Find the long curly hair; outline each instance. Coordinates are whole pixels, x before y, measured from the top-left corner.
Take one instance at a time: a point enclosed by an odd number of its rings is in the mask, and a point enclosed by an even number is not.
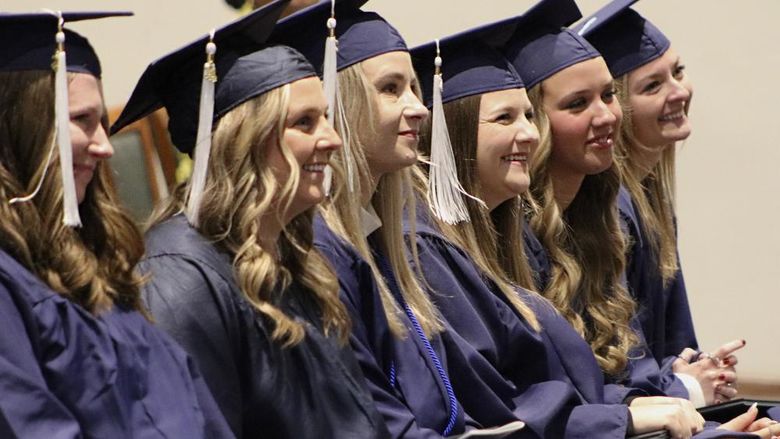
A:
[[[631,195],[642,221],[643,231],[649,242],[656,263],[660,268],[663,285],[667,286],[674,277],[679,267],[677,251],[677,236],[674,216],[676,193],[675,160],[676,150],[673,144],[663,150],[660,161],[648,172],[640,163],[638,157],[641,152],[650,149],[639,141],[634,133],[628,83],[628,73],[615,80],[617,95],[620,101],[624,115],[624,120],[619,131],[619,139],[616,151],[620,158],[616,163],[623,183]]]
[[[516,292],[518,286],[530,291],[536,289],[522,240],[522,228],[524,221],[524,204],[530,207],[534,205],[526,193],[502,203],[490,212],[484,205],[469,197],[463,197],[471,220],[453,225],[448,224],[433,216],[439,229],[454,243],[466,251],[487,278],[498,286],[504,296],[532,327],[538,330],[540,326],[535,314]],[[482,192],[477,170],[478,123],[481,95],[474,95],[443,104],[456,165],[458,178],[466,192],[476,196]],[[421,152],[429,156],[431,148],[431,124],[429,119],[421,129]],[[427,188],[425,172],[420,168],[416,174],[416,189],[421,200],[427,198]]]
[[[621,280],[625,267],[625,239],[618,222],[616,200],[620,185],[619,174],[614,164],[602,173],[586,176],[575,198],[563,213],[554,198],[554,184],[548,168],[552,147],[551,126],[543,104],[544,95],[542,83],[530,89],[528,95],[535,109],[540,133],[540,143],[531,166],[531,194],[539,204],[539,210],[529,218],[531,227],[548,252],[551,263],[550,282],[543,293],[583,337],[587,340],[603,371],[610,376],[618,377],[628,365],[629,352],[639,341],[630,325],[636,306]]]
[[[141,277],[133,271],[144,251],[142,238],[133,221],[121,207],[114,189],[109,163],[99,160],[94,176],[79,207],[82,223],[82,228],[69,227],[62,224],[63,200],[59,155],[55,153],[47,168],[47,157],[54,143],[55,132],[54,111],[54,74],[46,71],[21,71],[17,72],[0,72],[0,218],[0,241],[2,248],[46,283],[51,289],[96,315],[117,304],[129,309],[143,311],[140,296]],[[11,205],[9,200],[32,192],[42,177],[41,191],[30,201]],[[101,125],[108,133],[108,121],[104,108]]]
[[[319,306],[325,334],[335,333],[342,343],[346,342],[351,324],[348,314],[338,297],[338,283],[335,275],[323,257],[313,246],[313,208],[298,215],[285,225],[274,249],[264,248],[260,240],[261,219],[270,218],[284,225],[285,212],[292,202],[300,179],[300,165],[282,140],[290,97],[290,88],[288,84],[267,92],[236,107],[218,121],[214,130],[206,184],[199,211],[199,233],[232,256],[235,274],[241,291],[250,304],[273,324],[272,339],[286,346],[295,346],[306,336],[303,324],[285,313],[278,305],[283,294],[297,294],[297,289],[288,289],[294,280]],[[178,186],[169,202],[153,215],[150,224],[157,224],[180,212],[185,205],[188,187],[186,182]],[[267,156],[271,147],[279,147],[292,173],[286,181],[278,181],[268,163]]]
[[[337,109],[336,118],[346,122],[336,127],[345,142],[350,142],[356,178],[355,188],[347,188],[343,178],[339,178],[344,172],[337,172],[334,178],[334,195],[323,211],[323,217],[334,232],[352,244],[369,264],[379,287],[380,295],[391,330],[397,337],[402,337],[407,333],[400,316],[402,312],[377,265],[366,237],[362,234],[361,219],[362,192],[372,187],[371,177],[364,147],[371,142],[376,111],[375,92],[363,73],[362,65],[358,63],[342,70],[338,74],[340,97],[343,103],[343,109]],[[421,277],[411,266],[407,258],[407,251],[417,260],[417,249],[405,241],[403,231],[403,216],[407,215],[413,228],[416,208],[412,188],[411,167],[385,174],[378,181],[371,202],[383,224],[378,231],[383,252],[397,281],[404,299],[412,310],[426,334],[431,335],[443,331],[443,325],[438,311],[420,282]],[[343,153],[337,152],[332,161],[337,169],[345,169],[347,164],[343,162]]]

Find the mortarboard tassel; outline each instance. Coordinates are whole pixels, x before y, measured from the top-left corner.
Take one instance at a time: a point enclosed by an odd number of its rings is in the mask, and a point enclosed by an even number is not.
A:
[[[214,35],[214,29],[210,34],[210,39],[206,47],[207,59],[203,67],[203,71],[200,100],[198,126],[195,145],[193,170],[190,182],[189,195],[186,208],[186,215],[190,224],[196,228],[199,224],[199,214],[200,204],[205,185],[211,146],[211,134],[213,121],[214,103],[214,91],[217,80],[216,69],[214,62],[214,58],[217,48],[213,41]]]
[[[446,223],[453,224],[469,220],[469,214],[462,196],[465,195],[481,203],[479,199],[468,194],[461,186],[458,179],[455,161],[443,108],[442,97],[443,81],[441,73],[442,60],[440,56],[439,41],[436,39],[436,47],[435,70],[433,80],[433,96],[431,150],[428,194],[429,202],[432,212],[440,219]]]
[[[81,222],[78,207],[78,202],[73,171],[72,148],[70,133],[70,122],[67,71],[67,63],[65,51],[65,35],[63,31],[64,22],[61,13],[57,12],[58,22],[58,31],[56,35],[57,48],[53,57],[52,67],[55,73],[55,124],[56,134],[49,152],[43,172],[33,192],[26,196],[11,199],[9,203],[27,202],[31,200],[37,195],[41,188],[53,156],[54,148],[57,144],[59,151],[63,190],[63,224],[72,227],[81,227]]]
[[[343,129],[345,126],[343,119],[339,121],[338,127],[334,123],[336,111],[343,116],[343,107],[338,90],[337,57],[337,46],[338,42],[335,35],[335,30],[337,23],[335,17],[335,0],[331,0],[331,16],[326,23],[329,31],[329,35],[326,40],[323,67],[323,87],[329,107],[329,111],[328,120],[332,127],[337,128],[342,135],[342,154],[346,175],[348,189],[354,189],[354,174],[352,154],[349,145],[348,137]],[[325,175],[324,188],[326,193],[330,194],[332,183],[332,169],[329,165],[325,170]]]

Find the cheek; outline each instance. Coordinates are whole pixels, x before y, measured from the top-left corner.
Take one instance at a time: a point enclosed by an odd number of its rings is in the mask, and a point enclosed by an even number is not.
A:
[[[564,115],[558,115],[554,117],[550,117],[550,121],[552,134],[553,150],[565,150],[573,148],[580,144],[584,145],[587,136],[589,125],[588,121],[583,117]]]

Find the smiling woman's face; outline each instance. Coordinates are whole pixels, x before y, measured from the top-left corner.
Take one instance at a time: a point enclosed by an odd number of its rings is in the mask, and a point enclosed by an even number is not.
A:
[[[529,168],[529,161],[539,142],[539,133],[533,122],[533,109],[524,89],[509,89],[483,94],[480,99],[477,151],[476,157],[481,199],[485,202],[490,210],[507,200],[525,192],[530,185]]]
[[[544,94],[543,103],[544,109],[549,119],[552,138],[552,149],[549,166],[558,174],[592,175],[605,171],[611,166],[613,158],[613,140],[622,117],[622,111],[615,95],[613,80],[603,58],[599,57],[578,63],[556,73],[542,83]]]
[[[86,190],[94,175],[98,161],[112,157],[114,150],[110,143],[102,121],[104,114],[104,105],[99,82],[95,77],[89,74],[78,73],[73,75],[68,84],[70,128],[70,133],[72,145],[74,175],[78,202],[81,203],[84,199]]]
[[[632,119],[635,135],[642,145],[652,148],[664,147],[678,141],[686,139],[691,134],[691,127],[686,113],[692,96],[692,85],[676,52],[670,48],[660,57],[628,73],[629,104],[632,110]]]
[[[374,122],[375,131],[367,138],[371,140],[365,146],[365,154],[374,179],[386,173],[393,172],[415,164],[416,160],[420,126],[428,115],[428,111],[418,97],[419,88],[408,52],[397,51],[376,56],[362,62],[361,67],[371,90],[369,98],[374,100],[376,112]]]
[[[288,212],[290,219],[324,200],[326,195],[323,185],[325,167],[329,161],[331,153],[343,145],[340,139],[327,120],[327,103],[319,78],[311,77],[296,81],[290,84],[289,103],[282,140],[284,146],[294,158],[299,168],[300,180]],[[275,144],[276,137],[272,136],[268,145],[268,162],[281,186],[291,176],[289,166],[283,155],[279,146]]]

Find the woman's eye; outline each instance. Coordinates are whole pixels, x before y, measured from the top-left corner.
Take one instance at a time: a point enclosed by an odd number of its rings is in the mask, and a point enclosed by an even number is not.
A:
[[[312,121],[311,117],[307,116],[305,116],[300,118],[295,121],[294,126],[301,128],[307,128],[311,126],[312,125]]]
[[[660,86],[660,82],[658,81],[653,81],[649,83],[641,90],[645,93],[651,92],[655,90]]]
[[[680,65],[676,67],[673,72],[674,77],[679,79],[679,78],[683,76],[686,67],[684,66],[686,65]]]
[[[525,117],[528,121],[532,121],[536,116],[534,111],[532,110],[525,112]]]
[[[565,107],[565,109],[571,109],[569,110],[579,109],[585,106],[586,102],[584,98],[578,98],[568,103]]]
[[[396,94],[398,90],[398,88],[397,84],[393,83],[389,83],[384,85],[379,89],[383,93],[392,94]]]
[[[90,122],[90,115],[85,113],[83,114],[79,114],[75,115],[70,118],[74,123],[85,125]]]
[[[510,114],[508,113],[503,113],[499,115],[494,119],[494,121],[500,123],[507,123],[511,122],[512,118]]]
[[[615,97],[616,93],[614,89],[610,89],[603,93],[602,98],[605,102],[611,102]]]

